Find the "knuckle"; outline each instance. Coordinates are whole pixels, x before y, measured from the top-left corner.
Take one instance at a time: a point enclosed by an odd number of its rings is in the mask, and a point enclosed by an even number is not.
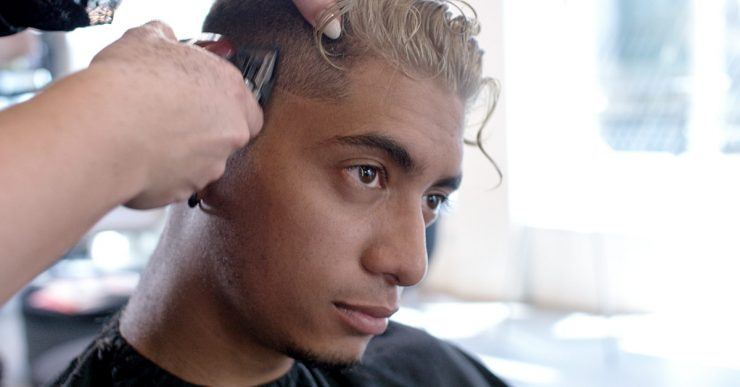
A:
[[[162,26],[167,26],[163,21],[156,19],[154,19],[144,24],[144,26],[155,28],[162,28]]]
[[[238,149],[242,147],[247,144],[250,138],[250,134],[248,129],[241,127],[232,132],[228,137],[228,143],[230,152]]]
[[[143,27],[155,30],[164,30],[169,28],[169,26],[165,23],[160,20],[155,19],[148,22],[143,25]]]
[[[260,132],[264,124],[264,117],[263,112],[256,100],[254,98],[250,98],[250,103],[247,107],[247,118],[250,134],[255,135]]]
[[[153,20],[141,26],[145,30],[151,34],[156,34],[171,39],[175,39],[175,34],[173,29],[167,24],[159,20]]]
[[[179,190],[176,192],[172,193],[168,199],[168,201],[173,202],[177,202],[182,201],[186,199],[184,191]]]
[[[141,26],[132,28],[126,30],[122,36],[122,38],[133,38],[144,35],[147,33],[146,26]]]
[[[178,193],[175,201],[183,201],[189,199],[193,192],[197,191],[195,190],[185,190],[183,191]]]
[[[225,80],[229,85],[231,89],[233,89],[235,94],[241,99],[246,98],[249,93],[244,83],[244,80],[240,72],[236,67],[225,61],[219,60],[221,68],[222,67]]]
[[[250,132],[251,131],[242,129],[237,134],[236,138],[236,142],[237,148],[240,148],[247,144],[251,137]]]
[[[225,171],[225,163],[221,162],[215,167],[213,169],[210,176],[209,182],[217,180],[222,177]]]

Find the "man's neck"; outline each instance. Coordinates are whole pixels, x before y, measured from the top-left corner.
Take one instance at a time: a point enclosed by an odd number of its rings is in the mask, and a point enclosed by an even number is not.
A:
[[[191,383],[202,385],[239,386],[264,384],[278,378],[288,372],[294,361],[288,357],[261,345],[237,330],[229,311],[224,311],[215,300],[219,299],[213,287],[205,284],[202,274],[188,276],[188,265],[196,260],[178,257],[178,265],[169,265],[165,262],[172,257],[161,256],[161,252],[169,250],[161,247],[152,259],[152,263],[143,277],[136,294],[132,297],[121,319],[120,331],[123,336],[139,353],[174,375]],[[179,273],[163,272],[177,266]]]

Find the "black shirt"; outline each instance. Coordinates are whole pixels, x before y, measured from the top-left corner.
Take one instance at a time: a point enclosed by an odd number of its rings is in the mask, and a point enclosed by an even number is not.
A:
[[[287,374],[265,386],[271,387],[304,386],[318,387],[342,386],[507,386],[485,368],[481,363],[451,344],[435,338],[425,332],[392,322],[385,333],[372,339],[365,353],[361,364],[345,371],[331,371],[307,366],[297,361]],[[169,373],[141,355],[122,337],[118,328],[118,320],[114,319],[83,353],[74,361],[52,385],[59,386],[195,386]]]

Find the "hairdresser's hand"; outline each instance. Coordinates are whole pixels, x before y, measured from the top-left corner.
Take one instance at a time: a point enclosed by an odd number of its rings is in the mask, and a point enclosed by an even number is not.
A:
[[[324,10],[335,4],[337,0],[293,0],[296,6],[309,23],[310,23],[314,26],[320,21],[318,19]],[[333,19],[324,29],[324,33],[328,38],[337,39],[341,36],[341,23],[339,19]]]
[[[140,187],[125,205],[134,208],[153,208],[184,199],[222,175],[228,157],[259,132],[262,126],[262,112],[255,99],[248,91],[238,70],[225,60],[198,47],[179,44],[172,30],[162,22],[151,22],[143,26],[129,30],[123,37],[100,52],[93,60],[86,74],[99,81],[98,108],[105,126],[100,129],[110,131],[112,136],[120,140],[126,154],[122,157],[139,175]]]

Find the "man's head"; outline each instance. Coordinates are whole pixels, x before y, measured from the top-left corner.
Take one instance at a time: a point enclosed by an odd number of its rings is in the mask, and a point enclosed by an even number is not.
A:
[[[264,46],[281,48],[282,56],[278,79],[279,86],[297,95],[325,100],[340,99],[348,94],[348,77],[353,67],[372,58],[381,59],[406,75],[419,79],[432,79],[444,88],[456,93],[464,102],[469,102],[488,80],[481,77],[481,59],[483,54],[474,38],[480,32],[477,19],[449,13],[462,8],[447,0],[339,0],[334,8],[327,10],[319,23],[318,30],[336,15],[341,15],[343,22],[343,37],[335,42],[324,38],[307,23],[288,0],[252,0],[236,1],[222,0],[215,3],[204,23],[203,31],[220,33],[229,37],[239,46]]]
[[[229,161],[224,177],[201,192],[205,211],[192,211],[182,207],[175,210],[164,240],[188,239],[198,244],[197,260],[198,276],[208,281],[214,295],[213,300],[241,333],[268,349],[298,358],[336,364],[358,361],[371,337],[384,331],[387,316],[396,309],[401,288],[417,284],[426,273],[425,228],[434,221],[445,198],[458,187],[461,178],[462,132],[466,107],[485,81],[481,77],[481,53],[473,39],[478,27],[473,20],[450,15],[444,2],[428,0],[368,0],[340,1],[334,12],[343,14],[344,35],[339,42],[317,42],[313,30],[287,0],[224,0],[216,2],[204,25],[204,31],[222,33],[241,45],[276,45],[281,47],[281,64],[262,133]],[[319,45],[329,53],[323,56]],[[178,265],[175,258],[167,264]]]

